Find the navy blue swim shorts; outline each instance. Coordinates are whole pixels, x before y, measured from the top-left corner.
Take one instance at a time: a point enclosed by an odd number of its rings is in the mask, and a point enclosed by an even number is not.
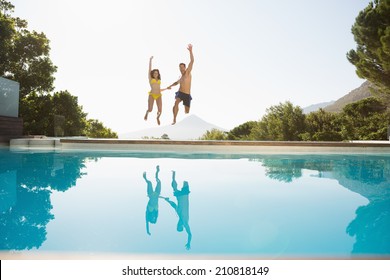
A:
[[[182,100],[184,105],[188,107],[190,107],[191,102],[192,98],[190,94],[186,94],[182,92],[178,91],[177,93],[176,91],[175,98],[178,98]]]
[[[178,190],[174,191],[174,196],[178,197],[180,196],[189,195],[190,191],[188,185],[187,186],[183,186],[181,190]]]

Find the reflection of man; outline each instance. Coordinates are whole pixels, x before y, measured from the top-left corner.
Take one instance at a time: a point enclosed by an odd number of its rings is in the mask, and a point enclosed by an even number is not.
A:
[[[152,183],[148,180],[146,176],[146,172],[143,173],[143,177],[145,181],[147,184],[147,194],[149,198],[148,204],[147,204],[145,216],[146,226],[146,230],[148,235],[151,235],[149,227],[149,223],[156,224],[158,216],[158,201],[161,191],[161,183],[158,177],[159,172],[160,170],[159,166],[156,166],[156,171],[155,176],[156,182],[156,186],[155,190],[153,190]]]
[[[185,246],[188,251],[190,248],[192,236],[189,224],[189,194],[190,192],[188,182],[186,181],[183,182],[183,186],[180,191],[177,188],[177,184],[175,176],[175,171],[172,171],[172,187],[174,192],[174,196],[175,196],[177,200],[177,204],[171,201],[167,198],[165,199],[175,210],[179,218],[177,226],[177,231],[182,232],[184,227],[187,233],[187,243]]]

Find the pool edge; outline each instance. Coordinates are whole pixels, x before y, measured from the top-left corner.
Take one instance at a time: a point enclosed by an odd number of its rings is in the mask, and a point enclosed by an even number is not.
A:
[[[383,153],[387,154],[390,153],[390,141],[361,141],[339,142],[317,142],[295,141],[235,141],[201,140],[130,140],[120,139],[58,138],[52,138],[30,138],[10,139],[9,149],[13,150],[87,150],[108,151],[165,152],[188,153],[252,153],[256,154],[261,153]]]

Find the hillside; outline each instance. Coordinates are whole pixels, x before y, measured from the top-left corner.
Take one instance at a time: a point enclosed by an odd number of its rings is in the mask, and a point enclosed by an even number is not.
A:
[[[323,109],[328,112],[341,112],[344,106],[351,103],[358,101],[371,96],[371,93],[369,89],[370,85],[369,81],[365,81],[361,86],[353,90],[346,95],[337,100],[332,104],[325,107]]]
[[[132,132],[124,133],[118,136],[121,139],[141,139],[146,137],[151,138],[161,138],[162,135],[167,134],[170,140],[192,140],[200,138],[207,130],[218,129],[223,131],[227,131],[226,130],[215,125],[207,122],[195,115],[191,115],[174,125],[169,125],[142,130]]]
[[[319,110],[320,108],[324,108],[330,105],[334,104],[335,101],[331,101],[327,102],[324,102],[316,104],[315,104],[302,108],[303,109],[303,113],[306,114]]]

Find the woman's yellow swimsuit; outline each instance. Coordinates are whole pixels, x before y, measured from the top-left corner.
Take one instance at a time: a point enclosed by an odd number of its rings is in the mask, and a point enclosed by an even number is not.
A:
[[[149,95],[152,96],[154,100],[156,100],[162,96],[162,94],[160,93],[157,94],[155,93],[148,92]],[[161,80],[151,79],[150,84],[152,84],[156,83],[161,84]]]

